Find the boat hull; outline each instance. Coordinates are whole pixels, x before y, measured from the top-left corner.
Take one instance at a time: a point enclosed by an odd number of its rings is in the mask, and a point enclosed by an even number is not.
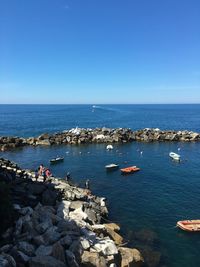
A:
[[[135,166],[131,166],[133,167],[129,167],[121,169],[120,169],[122,174],[128,174],[136,172],[140,170],[141,169]]]
[[[178,221],[177,223],[177,227],[178,227],[183,230],[185,231],[192,232],[200,232],[200,220],[187,220],[183,221]]]
[[[180,155],[177,154],[173,152],[170,152],[169,155],[169,157],[173,159],[173,160],[180,161]]]
[[[54,159],[50,160],[51,165],[52,164],[55,164],[61,162],[65,161],[64,160],[64,158],[60,158],[58,159]]]
[[[109,164],[111,165],[106,165],[105,167],[107,171],[110,171],[115,170],[119,168],[119,165],[115,164]]]

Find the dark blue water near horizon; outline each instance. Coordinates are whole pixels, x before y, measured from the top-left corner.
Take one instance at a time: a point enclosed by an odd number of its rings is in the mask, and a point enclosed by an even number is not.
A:
[[[174,227],[178,220],[189,219],[200,219],[200,143],[159,142],[151,143],[141,143],[135,142],[127,144],[114,144],[114,150],[107,152],[105,144],[79,145],[73,146],[68,145],[47,147],[28,147],[6,152],[1,152],[0,156],[13,160],[24,168],[36,169],[41,162],[50,167],[53,173],[57,176],[64,177],[67,171],[70,171],[74,182],[83,185],[86,178],[90,179],[92,191],[98,195],[107,197],[111,220],[120,223],[124,236],[137,246],[136,233],[144,229],[151,231],[158,236],[159,243],[151,247],[161,252],[163,263],[159,266],[178,267],[200,267],[200,235],[196,233],[186,233]],[[90,105],[0,105],[0,136],[14,135],[21,136],[36,136],[45,132],[56,132],[78,126],[83,127],[128,127],[134,129],[138,129],[150,127],[163,129],[188,130],[200,132],[200,105],[98,105],[94,108]],[[129,176],[122,176],[119,170],[112,172],[105,172],[105,165],[109,163],[117,163],[122,167],[132,165],[138,165],[142,171]],[[48,160],[56,155],[64,156],[64,162],[58,165],[50,166]],[[182,162],[178,163],[171,161],[168,155],[170,151],[181,153]]]
[[[152,105],[141,105],[95,105],[95,109],[92,105],[0,105],[0,135],[14,135],[27,137],[30,136],[36,136],[42,133],[47,132],[53,133],[58,131],[62,131],[76,126],[84,128],[104,127],[109,127],[113,128],[124,127],[134,129],[153,128],[182,130],[186,129],[200,132],[200,104],[185,104],[177,105],[173,104],[169,105]]]

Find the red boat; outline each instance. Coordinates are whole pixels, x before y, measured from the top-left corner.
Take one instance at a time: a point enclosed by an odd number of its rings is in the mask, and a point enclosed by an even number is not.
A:
[[[122,173],[127,174],[139,171],[141,169],[136,166],[132,166],[130,167],[120,169]]]

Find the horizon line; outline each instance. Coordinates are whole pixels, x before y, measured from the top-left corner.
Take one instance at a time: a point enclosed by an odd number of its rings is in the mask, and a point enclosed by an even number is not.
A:
[[[0,105],[199,105],[200,103],[200,102],[198,103],[0,103]]]

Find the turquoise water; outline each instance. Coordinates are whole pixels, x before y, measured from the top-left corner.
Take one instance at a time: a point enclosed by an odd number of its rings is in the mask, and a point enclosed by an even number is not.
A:
[[[200,177],[199,173],[200,163],[200,143],[141,143],[136,142],[128,144],[115,144],[113,151],[106,151],[106,144],[73,146],[29,147],[1,153],[0,155],[15,161],[23,168],[36,169],[41,162],[49,167],[49,159],[57,155],[66,157],[64,162],[50,167],[55,176],[64,177],[69,170],[74,182],[84,186],[85,179],[90,178],[91,188],[95,194],[107,197],[110,213],[110,219],[121,224],[123,235],[129,239],[132,244],[136,244],[134,233],[142,229],[149,229],[157,234],[159,241],[155,246],[162,253],[164,265],[172,267],[195,267],[200,266],[199,252],[200,248],[200,235],[196,233],[186,233],[174,227],[179,219],[200,219]],[[109,127],[123,126],[126,118],[127,126],[134,128],[141,128],[141,125],[147,124],[142,128],[151,126],[168,129],[179,128],[199,131],[199,105],[191,106],[173,106],[173,113],[169,106],[147,106],[142,107],[120,106],[116,106],[115,111],[111,110],[101,112],[97,111],[93,112],[87,110],[88,106],[81,106],[82,114],[78,108],[76,114],[77,121],[72,125],[72,118],[68,126],[68,117],[63,117],[61,126],[55,119],[55,125],[51,125],[53,114],[53,107],[51,106],[49,125],[39,127],[35,126],[36,117],[27,123],[33,126],[27,129],[26,134],[35,135],[40,132],[48,131],[48,126],[50,131],[64,129],[86,124],[84,117],[90,122],[88,126],[100,124],[100,118],[105,117],[100,126],[103,126],[106,120]],[[17,122],[11,122],[11,111],[8,110],[11,126],[1,127],[1,131],[6,135],[13,131],[16,135],[20,135],[21,128],[26,128],[27,121],[23,118],[27,116],[25,109],[20,106],[21,111],[17,110],[13,116],[19,116],[22,118]],[[105,165],[111,163],[118,163],[122,167],[133,165],[137,165],[141,168],[140,172],[127,176],[122,176],[119,170],[111,172],[106,172]],[[170,151],[181,153],[182,160],[180,163],[173,162],[168,155]],[[115,120],[112,124],[109,118],[111,112]],[[137,125],[138,117],[143,120]],[[134,113],[138,114],[137,118],[133,117]],[[0,121],[3,125],[1,113]],[[75,110],[74,106],[69,109]],[[16,107],[11,106],[14,111]],[[54,115],[56,119],[57,110]],[[92,119],[95,115],[96,121]],[[47,105],[42,108],[47,109]],[[120,112],[116,110],[122,108]],[[139,151],[143,151],[142,156]],[[145,119],[145,113],[148,119]],[[6,115],[3,120],[6,121]]]

